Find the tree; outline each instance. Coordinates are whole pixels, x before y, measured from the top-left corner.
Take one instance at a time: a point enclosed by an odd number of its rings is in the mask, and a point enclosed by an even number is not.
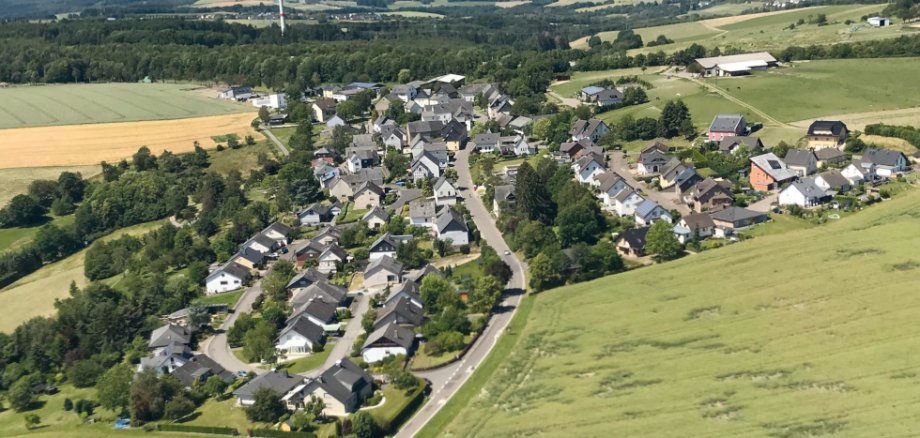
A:
[[[160,383],[157,377],[156,370],[150,369],[146,369],[138,373],[133,381],[130,388],[130,412],[133,425],[137,425],[158,419],[162,416],[165,402],[160,390]]]
[[[261,106],[258,111],[258,117],[261,122],[267,124],[270,118],[269,108],[265,106]]]
[[[177,420],[193,413],[196,407],[194,403],[184,396],[180,395],[181,396],[174,397],[166,403],[164,413],[165,418],[172,420]]]
[[[608,273],[614,272],[623,269],[624,264],[622,259],[617,252],[616,247],[613,243],[607,241],[603,241],[598,243],[592,248],[592,252],[598,259],[604,268],[605,272]]]
[[[71,399],[69,398],[65,398],[63,405],[63,409],[66,411],[71,411],[73,408],[73,403]]]
[[[558,226],[561,243],[566,247],[579,242],[592,243],[596,242],[598,233],[602,230],[601,221],[601,214],[596,202],[592,199],[585,199],[583,198],[574,203],[569,204],[562,209],[556,219],[556,225]]]
[[[246,408],[246,415],[249,420],[268,423],[275,423],[285,413],[285,407],[277,393],[269,388],[259,388],[254,395],[254,402],[250,407]]]
[[[32,392],[32,384],[29,378],[25,376],[16,381],[16,383],[7,391],[7,399],[9,402],[11,407],[17,412],[21,412],[29,409],[35,400],[35,398]]]
[[[75,206],[70,196],[65,194],[54,200],[51,205],[51,210],[52,214],[59,216],[69,215],[75,211]]]
[[[53,201],[58,195],[58,182],[51,180],[33,180],[28,187],[28,195],[34,199],[42,206],[46,208],[50,206]]]
[[[554,206],[551,201],[543,181],[542,182],[533,168],[525,161],[519,168],[515,187],[516,203],[518,211],[530,220],[537,220],[545,224],[550,224],[554,215]]]
[[[682,249],[681,245],[677,238],[673,233],[671,224],[663,220],[659,220],[653,224],[647,233],[646,240],[646,253],[657,255],[661,260],[670,260],[677,257],[680,253]]]
[[[189,326],[195,328],[203,326],[210,322],[210,314],[208,308],[200,304],[194,304],[188,307],[189,310],[188,315]]]
[[[34,224],[40,221],[45,214],[45,210],[36,200],[29,196],[20,194],[13,197],[7,206],[0,211],[0,226],[5,227],[9,227],[24,226]]]
[[[687,129],[686,122],[690,120],[690,113],[685,103],[680,99],[668,101],[664,107],[658,121],[658,135],[662,137],[671,138],[681,133],[681,131]]]
[[[397,78],[397,82],[402,83],[406,83],[410,81],[411,79],[411,70],[404,68],[398,72]]]
[[[316,396],[311,396],[310,400],[306,402],[304,408],[305,412],[312,415],[317,418],[321,417],[326,407],[324,401],[320,398]]]
[[[70,381],[78,388],[83,388],[95,385],[97,380],[104,371],[104,370],[97,362],[90,360],[81,360],[73,363],[69,368],[67,374]]]
[[[420,287],[420,294],[426,310],[430,313],[435,314],[440,312],[440,310],[450,305],[455,305],[459,300],[453,284],[441,275],[427,275],[424,278]]]
[[[216,375],[212,375],[202,384],[201,389],[204,393],[209,395],[213,397],[218,397],[223,394],[227,390],[228,384],[221,377]]]
[[[40,424],[41,421],[40,416],[34,413],[31,413],[24,415],[24,418],[26,429],[30,430],[34,427]]]
[[[488,313],[498,301],[504,289],[501,283],[495,277],[489,276],[484,276],[476,279],[473,285],[472,292],[469,300],[468,305],[473,312],[480,313]]]
[[[364,411],[360,411],[352,416],[352,430],[357,438],[378,438],[382,436],[382,432],[373,417],[368,413]]]
[[[243,339],[243,354],[251,361],[256,362],[271,359],[275,354],[275,346],[274,341],[277,337],[277,329],[273,322],[263,320],[259,320],[255,324],[252,329],[246,332]]]
[[[143,171],[153,169],[155,169],[157,165],[156,155],[155,157],[147,146],[142,146],[132,157],[132,162],[136,171]]]
[[[312,170],[310,170],[310,177],[292,180],[288,184],[288,192],[294,203],[301,206],[311,204],[322,199],[323,195],[318,182],[312,175]]]
[[[555,287],[561,284],[563,280],[561,273],[555,269],[554,265],[550,257],[546,253],[541,252],[529,262],[529,282],[530,286],[533,290],[538,292]]]

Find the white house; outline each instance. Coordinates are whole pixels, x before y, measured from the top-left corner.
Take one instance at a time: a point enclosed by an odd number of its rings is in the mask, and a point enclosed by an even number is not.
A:
[[[392,322],[382,327],[381,327],[370,334],[362,347],[362,357],[366,363],[373,363],[378,362],[388,357],[393,356],[402,355],[408,357],[411,355],[415,340],[415,334],[409,329]]]
[[[435,220],[435,229],[437,239],[443,241],[450,241],[454,246],[465,245],[469,244],[469,230],[462,216],[452,208],[448,206],[441,210],[438,214]]]
[[[370,229],[378,229],[384,226],[388,223],[389,219],[389,214],[385,211],[379,207],[375,207],[367,212],[362,218],[362,221],[364,221]]]
[[[438,178],[441,174],[441,168],[437,159],[429,152],[424,152],[413,161],[410,172],[414,181],[419,181],[425,179]]]
[[[595,180],[598,184],[599,191],[597,196],[603,203],[604,208],[610,210],[614,209],[615,205],[615,197],[623,190],[629,187],[625,179],[615,172],[609,171],[595,177]]]
[[[659,220],[663,220],[669,223],[672,223],[672,217],[668,211],[654,202],[649,200],[645,200],[637,206],[634,214],[636,223],[639,226],[648,226]]]
[[[287,107],[284,94],[280,93],[276,93],[274,94],[269,94],[269,95],[251,99],[253,106],[257,108],[266,107],[274,109],[283,109]]]
[[[433,187],[433,192],[436,205],[440,206],[449,205],[455,205],[457,201],[458,192],[454,184],[442,175],[435,183]]]
[[[370,289],[381,289],[387,286],[400,283],[402,278],[402,263],[388,256],[383,256],[371,262],[364,272],[364,286]]]
[[[812,178],[806,178],[794,182],[779,192],[779,205],[787,206],[792,205],[797,205],[801,207],[810,207],[818,205],[826,201],[828,197],[825,191],[818,186]]]
[[[229,262],[212,273],[205,279],[207,295],[211,295],[226,292],[238,289],[244,286],[247,281],[251,278],[251,274],[248,269],[234,262]]]
[[[280,333],[275,345],[276,351],[288,358],[308,355],[313,352],[316,347],[325,344],[325,336],[323,328],[313,323],[307,318],[301,317],[286,326]]]
[[[614,210],[619,217],[631,216],[635,214],[636,209],[645,199],[631,188],[627,188],[619,192],[614,199]]]
[[[337,245],[333,244],[326,247],[323,251],[317,258],[318,261],[317,270],[324,274],[332,274],[337,272],[340,266],[346,262],[349,256],[347,252]]]
[[[418,227],[432,227],[435,219],[437,206],[434,200],[430,199],[417,199],[410,202],[409,207],[409,224]]]
[[[579,158],[572,166],[577,181],[583,184],[592,184],[596,176],[606,172],[606,167],[602,161],[592,154]]]
[[[886,178],[889,178],[898,173],[908,170],[909,166],[908,160],[902,152],[884,149],[867,148],[858,162],[858,164],[869,164],[874,165],[875,171],[875,175]]]
[[[870,163],[851,163],[842,169],[841,170],[841,174],[850,181],[851,185],[855,186],[873,178],[874,178],[875,166]]]

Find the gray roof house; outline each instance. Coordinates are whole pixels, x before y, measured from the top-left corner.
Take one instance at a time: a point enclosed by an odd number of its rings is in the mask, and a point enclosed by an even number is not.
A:
[[[304,377],[296,375],[291,375],[286,371],[271,371],[267,373],[259,375],[249,382],[232,392],[238,399],[238,404],[244,406],[251,406],[255,401],[255,395],[261,388],[268,388],[280,396],[284,396],[293,389],[304,382]]]
[[[312,396],[316,396],[325,401],[326,406],[323,412],[324,415],[335,416],[343,416],[357,411],[367,398],[373,394],[374,381],[372,376],[363,369],[347,359],[341,359],[331,367],[327,369],[317,378],[309,380],[302,388],[298,388],[284,400],[288,406],[299,406]]]
[[[708,141],[719,141],[728,136],[738,136],[743,135],[746,131],[746,122],[744,118],[741,114],[717,114],[714,118],[709,128]]]
[[[424,320],[424,312],[422,308],[412,303],[409,299],[402,297],[395,302],[388,305],[380,310],[378,318],[374,321],[374,328],[376,329],[393,322],[400,325],[413,326],[420,326]]]
[[[815,151],[803,149],[789,149],[783,161],[786,163],[787,167],[795,172],[799,178],[804,177],[814,173],[817,169],[817,158],[814,152]]]

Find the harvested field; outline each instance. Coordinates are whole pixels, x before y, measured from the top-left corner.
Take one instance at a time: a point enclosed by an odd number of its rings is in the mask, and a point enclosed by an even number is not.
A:
[[[746,21],[753,19],[776,15],[797,11],[809,10],[811,8],[800,8],[758,13],[725,17],[704,20],[700,22],[705,26],[717,30],[722,30],[721,27]]]
[[[829,120],[840,120],[847,124],[850,129],[863,130],[867,124],[882,123],[897,125],[909,125],[913,126],[920,125],[920,108],[907,108],[903,109],[884,111],[876,111],[824,116],[820,119]],[[816,119],[806,119],[790,123],[798,127],[806,128]]]
[[[255,134],[250,125],[254,113],[239,113],[226,115],[169,120],[30,128],[9,129],[0,131],[0,156],[4,157],[0,163],[0,168],[15,168],[45,166],[72,166],[96,164],[103,160],[114,161],[129,157],[141,146],[147,145],[156,155],[167,149],[175,153],[193,151],[193,142],[198,141],[204,149],[217,146],[211,137],[234,133],[240,137]]]

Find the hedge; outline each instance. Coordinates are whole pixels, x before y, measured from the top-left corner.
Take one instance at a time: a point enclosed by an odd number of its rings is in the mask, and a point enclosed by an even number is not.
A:
[[[379,427],[389,434],[394,434],[404,422],[408,420],[411,415],[414,414],[417,409],[423,402],[425,398],[424,395],[427,384],[421,384],[414,390],[414,394],[407,400],[402,408],[393,418],[384,419],[373,416],[377,422]]]
[[[317,438],[316,434],[309,432],[285,432],[277,430],[265,429],[253,429],[251,432],[253,437],[268,438]]]
[[[157,431],[166,431],[179,432],[194,433],[239,436],[239,432],[236,428],[222,427],[194,426],[190,425],[168,424],[157,424]]]
[[[889,125],[878,123],[880,124],[871,124],[866,126],[864,132],[869,135],[875,135],[899,138],[905,140],[912,145],[916,147],[920,147],[920,130],[910,126],[901,126]]]

